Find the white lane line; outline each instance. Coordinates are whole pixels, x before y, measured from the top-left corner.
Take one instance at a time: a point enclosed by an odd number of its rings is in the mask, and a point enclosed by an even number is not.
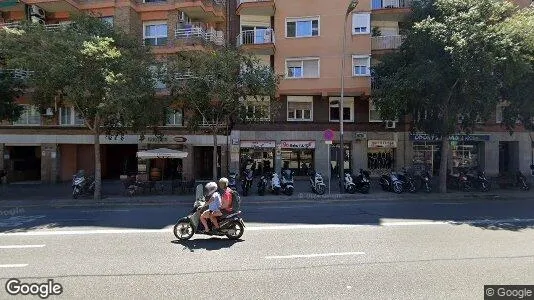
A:
[[[340,256],[360,255],[364,255],[366,253],[362,252],[346,252],[342,253],[331,253],[313,254],[297,255],[277,256],[266,256],[265,259],[283,259],[302,258],[314,258],[319,257]]]
[[[46,246],[43,244],[41,245],[10,245],[0,246],[0,249],[17,249],[34,248],[41,248]]]
[[[360,224],[356,225],[336,224],[294,224],[267,226],[257,226],[245,227],[245,231],[259,231],[282,230],[315,229],[315,230],[332,229],[350,229],[365,228],[388,227],[416,226],[437,225],[449,225],[468,224],[472,225],[481,224],[506,223],[517,224],[534,222],[534,219],[527,219],[513,218],[511,219],[495,219],[448,221],[410,221],[384,222],[377,224]],[[47,230],[23,232],[14,232],[0,233],[0,236],[43,236],[66,235],[80,235],[103,234],[129,234],[152,233],[172,233],[172,226],[160,229],[106,229],[70,230],[51,231]]]
[[[84,213],[88,213],[105,212],[130,212],[130,210],[128,209],[105,209],[103,210],[97,209],[93,210],[83,210],[80,212]]]
[[[2,264],[1,266],[0,264],[0,268],[16,268],[25,267],[29,265],[27,264]]]
[[[436,203],[432,203],[435,205],[465,205],[468,203],[460,202],[440,202]]]

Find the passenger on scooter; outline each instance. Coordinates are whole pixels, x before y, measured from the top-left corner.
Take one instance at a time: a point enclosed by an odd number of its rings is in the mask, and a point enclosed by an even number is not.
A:
[[[224,177],[219,180],[219,187],[220,193],[222,196],[222,201],[221,210],[223,213],[231,213],[232,211],[232,191],[233,190],[228,187],[229,181],[227,178]]]
[[[204,227],[204,231],[208,231],[207,219],[210,219],[212,221],[215,230],[219,230],[219,225],[216,218],[222,215],[221,210],[220,212],[221,206],[221,196],[217,191],[218,187],[216,182],[209,182],[206,186],[206,197],[209,198],[208,202],[209,208],[200,215],[200,220]]]

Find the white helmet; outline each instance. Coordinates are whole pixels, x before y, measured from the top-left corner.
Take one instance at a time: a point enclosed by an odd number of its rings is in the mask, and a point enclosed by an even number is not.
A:
[[[218,187],[216,182],[210,182],[206,184],[205,189],[207,196],[210,196],[217,191]]]

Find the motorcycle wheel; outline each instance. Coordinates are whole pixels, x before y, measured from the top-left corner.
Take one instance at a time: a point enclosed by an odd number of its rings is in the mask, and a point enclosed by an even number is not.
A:
[[[525,180],[521,180],[521,190],[526,191],[530,190],[529,189],[529,187],[528,183],[525,182]]]
[[[403,191],[402,183],[398,182],[395,182],[393,185],[393,191],[398,194],[401,194]]]
[[[356,191],[356,186],[354,185],[349,185],[347,189],[347,192],[350,194],[354,194]]]
[[[326,190],[326,186],[324,185],[319,185],[315,188],[315,192],[319,195],[323,195],[324,194]]]
[[[482,182],[480,188],[480,189],[482,192],[486,192],[489,190],[489,186],[488,183],[484,182]]]
[[[289,196],[293,195],[294,189],[295,188],[286,188],[284,192],[285,192],[285,194]]]
[[[194,231],[193,226],[190,221],[188,222],[183,221],[176,224],[175,225],[173,230],[175,237],[179,239],[180,240],[188,240],[194,235]]]
[[[73,190],[73,194],[72,195],[73,199],[77,199],[79,197],[80,193],[80,189],[77,187],[76,186]]]
[[[363,185],[360,191],[361,191],[362,194],[368,194],[370,190],[370,186],[368,185]]]
[[[258,191],[258,195],[263,196],[265,195],[265,190],[263,189],[259,189]]]
[[[463,188],[463,191],[468,192],[472,191],[471,190],[471,186],[470,183],[467,182],[459,185],[462,190]]]
[[[226,230],[227,233],[226,234],[227,238],[231,240],[236,240],[240,238],[243,234],[244,232],[244,228],[242,224],[238,221],[234,221],[229,224],[227,229]]]
[[[429,183],[425,183],[424,185],[424,189],[426,193],[431,193],[432,189]]]

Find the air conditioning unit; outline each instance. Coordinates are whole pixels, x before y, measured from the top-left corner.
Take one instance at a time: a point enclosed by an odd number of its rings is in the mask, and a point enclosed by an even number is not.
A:
[[[386,129],[395,129],[396,127],[396,122],[394,121],[385,121],[385,125]]]
[[[190,19],[185,12],[179,12],[178,16],[179,22],[188,24],[189,22],[190,24]]]
[[[45,19],[45,11],[39,7],[35,5],[31,5],[33,6],[30,6],[30,16],[35,16],[42,19]]]
[[[45,116],[53,116],[54,114],[54,110],[51,108],[47,108],[45,112]]]

